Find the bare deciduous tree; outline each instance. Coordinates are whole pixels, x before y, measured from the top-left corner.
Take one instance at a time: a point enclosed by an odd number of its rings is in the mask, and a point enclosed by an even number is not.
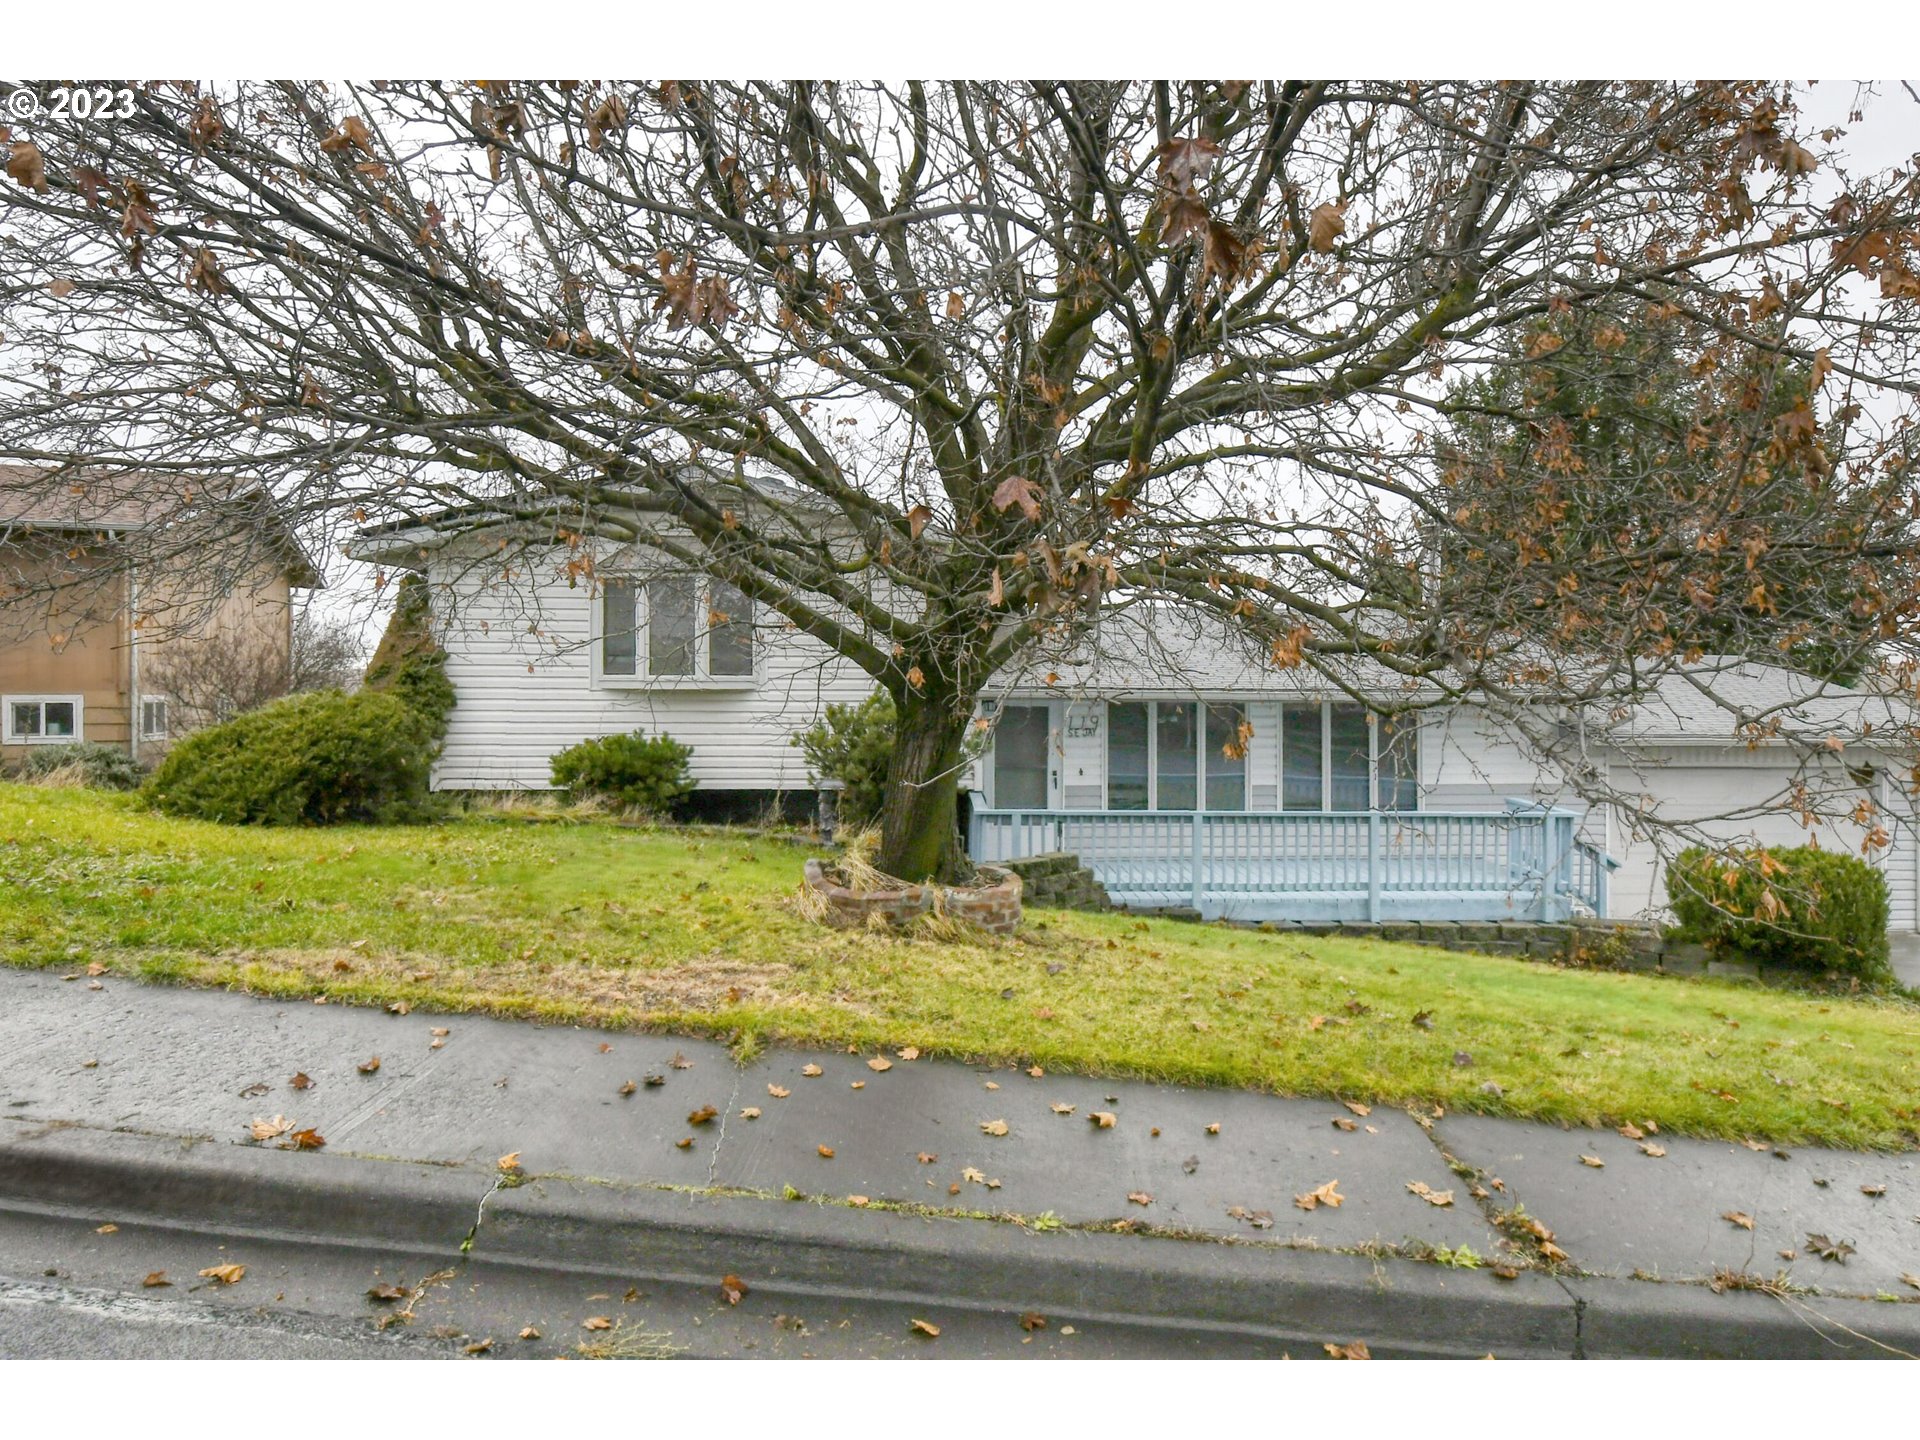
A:
[[[267,85],[141,87],[126,121],[40,121],[11,137],[0,284],[10,342],[0,456],[38,466],[263,477],[295,514],[379,520],[473,506],[565,547],[591,582],[598,538],[635,542],[724,580],[865,669],[892,695],[900,718],[879,863],[909,877],[948,870],[961,742],[980,689],[994,672],[1082,633],[1099,613],[1155,599],[1210,611],[1278,666],[1310,666],[1346,686],[1361,658],[1439,698],[1474,694],[1525,729],[1541,714],[1614,704],[1712,639],[1723,646],[1766,606],[1696,602],[1725,592],[1730,543],[1750,596],[1813,564],[1847,566],[1895,681],[1913,681],[1912,459],[1920,234],[1912,175],[1848,173],[1837,134],[1801,134],[1790,89],[1766,83],[1302,82],[1200,83]],[[1797,366],[1809,393],[1783,411],[1760,385],[1731,394],[1687,486],[1641,485],[1646,525],[1614,543],[1550,546],[1566,474],[1549,463],[1492,471],[1496,503],[1460,504],[1434,444],[1460,410],[1459,381],[1537,355],[1600,315],[1625,330],[1656,319],[1699,373],[1761,377]],[[1821,502],[1761,517],[1742,498],[1753,467],[1854,504],[1867,521],[1841,536]],[[1553,444],[1551,403],[1523,385],[1501,392],[1508,422]]]

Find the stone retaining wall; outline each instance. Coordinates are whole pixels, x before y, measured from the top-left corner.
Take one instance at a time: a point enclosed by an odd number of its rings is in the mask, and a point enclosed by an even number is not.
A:
[[[1027,904],[1103,912],[1113,908],[1111,900],[1091,869],[1082,866],[1077,855],[1065,852],[1048,852],[1033,856],[1004,862],[1004,868],[1020,876],[1024,884],[1023,898]]]
[[[1012,935],[1021,919],[1022,877],[1007,868],[985,865],[977,867],[983,884],[975,887],[951,887],[922,884],[903,885],[892,889],[858,892],[838,883],[823,860],[809,857],[804,868],[805,883],[826,902],[828,923],[865,928],[875,916],[890,926],[903,926],[934,910],[996,935]]]
[[[1327,923],[1263,922],[1248,926],[1263,932],[1376,939],[1491,954],[1645,972],[1759,978],[1759,968],[1751,963],[1713,959],[1706,947],[1669,938],[1659,927],[1639,922],[1585,919],[1562,923],[1522,921],[1476,922],[1439,921],[1366,923],[1362,922]]]

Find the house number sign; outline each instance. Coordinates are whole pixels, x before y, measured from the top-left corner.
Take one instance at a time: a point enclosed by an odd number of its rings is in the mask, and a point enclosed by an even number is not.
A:
[[[1083,739],[1096,737],[1099,729],[1099,716],[1097,711],[1079,714],[1070,714],[1067,723],[1067,733],[1069,738]]]

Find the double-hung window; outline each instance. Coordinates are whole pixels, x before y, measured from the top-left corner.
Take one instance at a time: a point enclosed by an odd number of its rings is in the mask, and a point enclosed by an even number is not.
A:
[[[646,579],[619,577],[603,579],[599,603],[599,673],[603,680],[614,683],[660,680],[731,685],[750,684],[754,676],[753,603],[735,587],[723,581],[689,573],[673,573]]]
[[[141,697],[140,736],[141,740],[166,740],[169,734],[168,700],[164,697]]]
[[[77,695],[10,695],[0,698],[0,719],[5,725],[0,737],[6,743],[66,743],[82,739],[84,725],[84,699]]]

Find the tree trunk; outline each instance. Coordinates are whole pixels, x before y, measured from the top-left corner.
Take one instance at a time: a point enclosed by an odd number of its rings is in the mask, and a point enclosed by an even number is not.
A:
[[[959,841],[956,818],[959,771],[969,714],[951,695],[929,696],[910,691],[895,696],[896,716],[895,738],[881,814],[882,841],[874,863],[880,870],[903,880],[955,882],[965,878],[966,867]]]

